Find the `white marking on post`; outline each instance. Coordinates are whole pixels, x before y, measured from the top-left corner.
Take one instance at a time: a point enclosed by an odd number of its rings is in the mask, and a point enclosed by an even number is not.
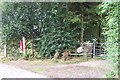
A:
[[[25,53],[25,47],[26,49],[25,42],[25,37],[23,37],[23,53]]]

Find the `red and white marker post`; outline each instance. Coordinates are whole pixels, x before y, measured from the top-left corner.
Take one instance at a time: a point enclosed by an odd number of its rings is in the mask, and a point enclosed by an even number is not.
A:
[[[25,53],[26,49],[25,51],[26,48],[25,43],[25,38],[24,36],[20,42],[20,53]]]

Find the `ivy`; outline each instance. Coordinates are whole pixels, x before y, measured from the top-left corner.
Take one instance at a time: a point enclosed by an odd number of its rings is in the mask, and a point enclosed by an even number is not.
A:
[[[107,52],[108,58],[108,60],[112,61],[111,62],[111,66],[112,64],[113,68],[110,74],[107,75],[107,77],[112,78],[118,76],[118,67],[119,63],[118,62],[119,58],[117,57],[120,55],[119,48],[119,44],[120,46],[119,42],[118,37],[119,39],[119,29],[118,22],[119,22],[118,20],[120,19],[119,12],[118,12],[120,9],[120,7],[118,7],[120,4],[120,2],[106,2],[102,3],[99,7],[100,13],[101,14],[104,16],[104,22],[105,20],[104,24],[105,23],[103,28],[104,32],[102,33],[107,37],[105,37],[106,39],[107,47],[106,49],[108,53]]]

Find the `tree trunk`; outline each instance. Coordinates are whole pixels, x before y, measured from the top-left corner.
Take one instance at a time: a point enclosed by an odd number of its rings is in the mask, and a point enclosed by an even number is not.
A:
[[[32,34],[32,55],[34,58],[34,31],[32,30],[33,31]]]
[[[82,2],[82,8],[81,21],[81,35],[80,42],[82,43],[80,43],[83,48],[85,47],[83,46],[84,40],[84,4]],[[88,50],[84,49],[84,54],[83,52],[84,56],[83,54],[84,58],[85,62],[87,59],[87,51]]]
[[[80,42],[81,46],[83,46],[84,38],[84,22],[83,18],[84,16],[82,12],[81,19],[81,33]]]
[[[81,33],[80,42],[81,46],[83,46],[83,42],[84,42],[83,38],[84,34],[84,29],[85,28],[81,27]]]
[[[101,42],[101,38],[102,28],[102,15],[100,15],[100,19],[101,23],[99,24],[98,35],[98,42]]]

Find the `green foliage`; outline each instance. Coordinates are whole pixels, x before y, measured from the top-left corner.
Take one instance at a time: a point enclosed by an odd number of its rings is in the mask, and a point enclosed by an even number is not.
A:
[[[69,25],[67,23],[66,18],[67,14],[66,7],[66,3],[44,3],[44,5],[42,5],[42,10],[43,8],[41,15],[42,13],[43,18],[42,19],[40,30],[41,34],[40,32],[41,35],[40,35],[38,43],[39,49],[40,54],[42,58],[47,57],[53,56],[55,54],[55,50],[60,50],[58,51],[62,52],[66,49],[65,48],[71,49],[75,49],[77,42],[72,42],[75,41],[72,35],[71,34],[71,30],[69,29]]]
[[[99,37],[101,38],[100,34],[99,36],[99,31],[101,28],[101,19],[99,15],[97,15],[97,11],[96,8],[99,3],[91,3],[83,2],[79,3],[68,3],[69,11],[70,14],[71,14],[72,11],[72,17],[70,17],[71,21],[71,22],[75,23],[70,25],[73,27],[76,27],[73,29],[76,29],[76,34],[80,34],[76,37],[79,38],[78,40],[80,39],[81,31],[82,26],[84,29],[84,34],[83,38],[84,36],[84,41],[89,41],[90,39],[90,41],[95,38],[99,39]],[[102,30],[100,33],[101,35]],[[67,15],[69,16],[71,16],[69,15]]]
[[[103,23],[105,23],[103,28],[104,32],[102,33],[105,35],[107,46],[106,44],[107,48],[106,49],[108,53],[108,58],[112,63],[110,64],[114,67],[113,68],[112,72],[108,75],[106,76],[111,78],[118,76],[118,72],[117,68],[118,64],[118,55],[120,55],[118,51],[119,51],[119,42],[118,37],[119,39],[119,33],[118,28],[119,30],[118,23],[119,18],[120,20],[119,12],[118,12],[120,9],[119,4],[120,6],[120,2],[106,2],[102,3],[99,7],[100,13],[101,14],[105,17],[104,20],[105,22]]]
[[[3,7],[3,32],[4,36],[3,40],[6,41],[7,47],[11,49],[8,51],[11,51],[14,46],[17,51],[19,47],[19,41],[22,39],[23,35],[26,39],[26,43],[30,41],[34,38],[34,42],[32,42],[35,47],[35,52],[38,52],[39,57],[42,58],[46,58],[51,57],[55,54],[55,50],[59,50],[60,53],[64,52],[64,51],[66,48],[70,50],[74,50],[81,44],[77,41],[80,41],[81,29],[82,28],[86,29],[85,30],[84,37],[85,40],[83,41],[91,40],[94,38],[98,37],[98,33],[97,32],[99,28],[99,18],[97,14],[96,16],[95,7],[96,7],[98,3],[90,3],[92,4],[86,3],[51,3],[43,2],[45,3],[33,2],[27,2],[21,3],[23,2],[16,3],[18,2],[9,3],[5,2]],[[33,26],[37,26],[37,29],[35,30],[34,31]],[[25,55],[28,56],[27,54],[30,54],[29,50],[28,53]],[[27,46],[28,49],[31,46]],[[80,16],[83,15],[85,16]],[[8,52],[11,53],[13,52]]]
[[[67,25],[67,21],[66,17],[67,13],[66,7],[66,3],[35,3],[26,2],[22,3],[3,3],[5,4],[5,8],[3,11],[3,24],[4,40],[8,46],[8,47],[12,49],[14,47],[18,48],[19,46],[19,42],[23,35],[26,39],[26,42],[30,41],[33,37],[32,35],[34,35],[34,39],[36,40],[34,43],[34,45],[36,45],[38,53],[42,58],[52,56],[54,55],[55,51],[59,49],[62,53],[66,47],[69,49],[74,49],[76,48],[76,44],[78,44],[73,35],[72,31],[74,32],[76,32],[70,29],[69,30],[69,25]],[[37,30],[33,30],[33,26],[37,26]],[[9,51],[11,51],[10,49]]]
[[[19,42],[22,38],[24,36],[27,40],[25,41],[28,41],[32,39],[33,30],[33,26],[36,25],[38,25],[38,23],[40,19],[39,15],[40,13],[40,9],[37,7],[41,6],[39,4],[41,3],[29,3],[31,2],[27,3],[26,2],[22,3],[23,2],[17,3],[18,2],[14,3],[11,3],[13,2],[9,3],[5,2],[3,8],[2,12],[3,16],[2,14],[3,20],[2,19],[3,25],[3,35],[4,33],[3,41],[6,45],[7,43],[7,48],[10,50],[7,50],[9,54],[10,53],[15,54],[13,55],[20,53],[18,52],[19,50],[18,51],[19,46]],[[13,48],[16,48],[17,52],[15,53],[11,52]]]

